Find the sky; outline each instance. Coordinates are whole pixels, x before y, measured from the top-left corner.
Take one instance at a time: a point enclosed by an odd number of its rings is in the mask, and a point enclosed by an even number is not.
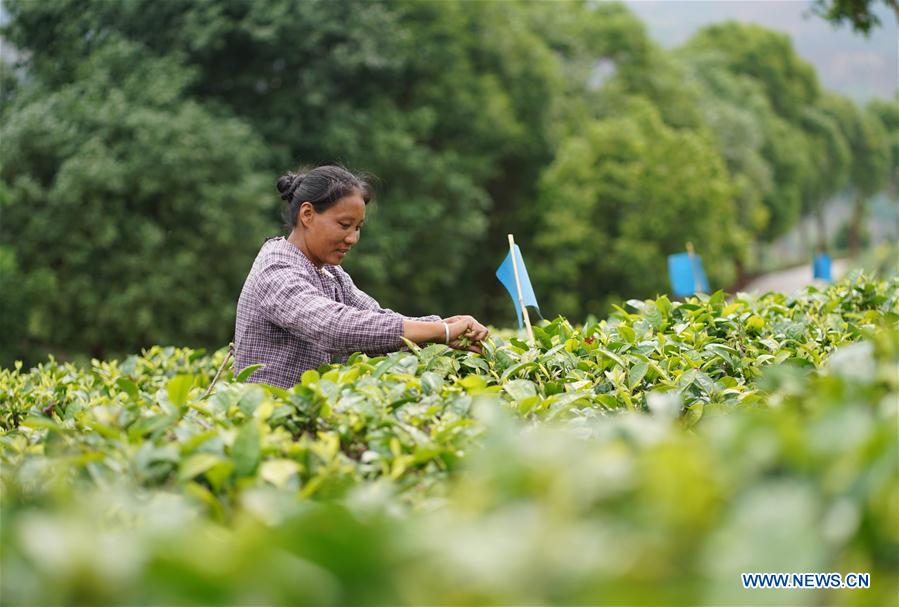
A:
[[[809,14],[810,0],[628,0],[624,3],[644,21],[651,36],[665,48],[678,47],[703,25],[729,20],[752,22],[789,34],[799,55],[814,65],[823,86],[841,93],[859,102],[865,102],[874,97],[888,98],[894,96],[899,88],[899,34],[896,15],[878,1],[876,11],[882,22],[867,38],[862,34],[853,32],[847,25],[836,28],[823,18]]]

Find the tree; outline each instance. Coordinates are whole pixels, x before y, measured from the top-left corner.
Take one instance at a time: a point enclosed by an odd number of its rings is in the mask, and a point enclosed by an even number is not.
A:
[[[816,248],[821,251],[827,250],[827,232],[824,211],[825,203],[846,185],[851,163],[850,152],[846,141],[835,121],[819,107],[809,107],[804,112],[801,119],[801,127],[808,141],[808,155],[812,169],[807,175],[802,188],[804,212],[813,214],[816,220],[817,232]]]
[[[850,100],[831,92],[821,99],[821,107],[837,124],[848,147],[849,155],[849,182],[853,196],[853,213],[849,223],[848,245],[853,256],[858,253],[860,232],[868,199],[886,187],[888,177],[890,154],[885,129],[875,114],[866,109],[860,110]]]
[[[530,195],[539,169],[552,154],[546,138],[552,101],[561,91],[557,59],[529,29],[524,9],[456,2],[357,3],[348,0],[299,2],[288,0],[183,1],[110,3],[105,0],[57,0],[51,3],[11,2],[10,39],[23,49],[42,48],[34,57],[33,70],[52,85],[72,79],[71,59],[92,54],[95,39],[116,35],[135,42],[155,57],[170,57],[191,68],[196,75],[184,92],[201,104],[224,109],[248,122],[267,146],[266,165],[273,183],[279,173],[294,166],[338,162],[374,173],[379,178],[369,226],[355,254],[346,262],[358,282],[384,303],[410,314],[484,310],[483,289],[459,287],[483,279],[483,270],[503,243],[491,246],[487,235],[490,218],[504,215],[509,207]]]
[[[770,189],[761,193],[769,218],[761,235],[766,241],[786,232],[798,222],[802,208],[802,189],[807,180],[814,179],[808,144],[800,123],[805,109],[816,102],[820,94],[820,87],[814,69],[797,55],[788,36],[754,25],[731,22],[705,27],[690,39],[679,52],[696,66],[697,71],[706,82],[713,78],[726,82],[728,77],[714,76],[724,71],[737,79],[728,89],[719,84],[712,87],[715,95],[755,115],[758,133],[762,138],[759,153],[769,167],[772,180]]]
[[[5,184],[1,248],[19,283],[12,288],[27,302],[24,325],[7,356],[35,358],[49,349],[67,353],[83,351],[98,356],[127,352],[156,342],[218,346],[228,341],[233,325],[234,307],[247,262],[262,240],[267,180],[256,170],[263,155],[262,145],[245,123],[225,115],[217,115],[182,96],[193,74],[170,59],[146,58],[138,45],[111,36],[82,62],[73,65],[78,77],[50,91],[37,81],[25,86],[5,113],[0,133],[0,181]]]
[[[899,206],[899,95],[892,100],[873,100],[867,107],[868,111],[878,119],[884,130],[887,141],[888,155],[886,182],[886,190],[895,205]],[[899,208],[897,209],[897,240],[899,240]]]
[[[552,313],[580,316],[605,313],[610,302],[629,297],[644,297],[667,291],[666,255],[682,250],[686,241],[697,243],[713,284],[728,284],[733,278],[732,260],[735,248],[745,245],[745,235],[737,224],[732,189],[725,166],[709,140],[697,132],[674,129],[664,124],[656,108],[648,101],[634,98],[619,116],[586,124],[582,134],[569,137],[562,145],[557,157],[542,175],[539,202],[544,212],[538,239],[539,253],[528,261],[551,296],[544,307]]]
[[[338,161],[375,173],[379,180],[369,228],[347,265],[360,283],[384,303],[408,313],[496,312],[507,307],[492,271],[503,255],[506,232],[515,231],[526,243],[533,234],[537,177],[554,153],[560,133],[584,110],[571,101],[588,89],[587,74],[598,59],[606,57],[625,67],[645,61],[648,42],[643,26],[622,5],[567,2],[564,11],[545,3],[427,2],[358,3],[347,0],[297,2],[293,0],[193,0],[109,2],[105,0],[60,0],[44,3],[11,0],[9,39],[23,50],[37,50],[30,67],[53,87],[73,79],[72,63],[92,53],[97,41],[115,34],[138,44],[154,57],[173,57],[196,73],[185,93],[200,103],[225,109],[247,121],[267,145],[267,167],[272,177],[292,165]]]
[[[705,52],[685,57],[692,75],[703,87],[696,104],[707,123],[710,134],[734,179],[739,224],[754,237],[760,236],[768,225],[772,211],[765,206],[765,201],[774,188],[772,170],[763,153],[765,134],[762,123],[773,118],[770,106],[759,84],[754,79],[728,71],[719,53]]]
[[[899,20],[899,2],[892,0],[815,0],[813,7],[814,12],[836,25],[841,25],[848,22],[854,31],[860,32],[867,36],[873,28],[881,24],[879,17],[875,13],[875,7],[882,4],[892,9]]]
[[[732,70],[725,55],[719,50],[695,44],[680,49],[678,54],[689,66],[693,75],[703,87],[696,103],[709,126],[710,132],[735,181],[740,224],[755,237],[768,241],[789,230],[798,221],[801,204],[798,185],[802,178],[805,148],[801,133],[774,112],[763,85],[754,76]]]
[[[506,297],[493,275],[505,252],[506,233],[513,232],[526,249],[538,239],[543,250],[562,257],[544,262],[544,271],[570,257],[579,262],[568,304],[586,296],[597,311],[607,298],[663,289],[664,279],[646,273],[691,236],[707,253],[712,276],[722,285],[753,235],[771,236],[795,220],[806,183],[814,176],[801,117],[820,95],[814,71],[796,56],[786,37],[758,28],[729,25],[704,30],[676,57],[653,44],[640,22],[620,3],[533,3],[316,0],[128,0],[7,0],[4,37],[19,50],[16,84],[0,93],[3,142],[11,158],[0,170],[5,186],[4,229],[28,225],[26,245],[0,243],[0,264],[41,302],[29,316],[28,343],[48,343],[50,326],[87,328],[53,330],[53,341],[98,352],[157,342],[221,342],[230,331],[234,302],[262,235],[278,233],[274,180],[284,169],[336,161],[376,174],[376,197],[361,244],[346,263],[358,283],[385,304],[409,314],[470,312],[500,323],[510,318]],[[555,246],[542,228],[556,228],[577,217],[609,230],[611,268],[602,268],[600,284],[587,279],[596,241],[559,237],[578,250]],[[47,228],[76,205],[85,209],[73,225],[100,244],[92,248],[73,235]],[[601,200],[584,207],[559,180],[574,170]],[[657,225],[660,200],[689,219],[681,229]],[[632,183],[640,203],[615,189],[620,170],[647,178]],[[124,272],[149,272],[151,287],[125,287]],[[196,226],[208,226],[210,251],[196,248]],[[627,218],[604,224],[597,218],[620,213],[609,201],[625,204]],[[606,133],[628,153],[623,156],[595,137]],[[132,321],[97,313],[106,308],[136,315]],[[42,302],[50,290],[66,293],[66,302]],[[169,274],[133,259],[161,259]],[[582,147],[599,166],[571,156]],[[707,207],[716,229],[697,214]],[[586,179],[593,169],[610,184]],[[547,273],[547,288],[565,274]],[[640,214],[650,214],[649,227],[639,227]],[[167,308],[162,292],[179,302]],[[204,264],[203,282],[193,264]],[[710,190],[700,191],[698,174]]]
[[[730,22],[706,26],[699,31],[685,44],[686,51],[715,50],[721,54],[728,69],[734,73],[750,76],[761,84],[770,103],[776,113],[791,122],[800,120],[805,108],[814,103],[820,94],[820,88],[814,68],[797,55],[787,34],[771,31],[759,25]]]

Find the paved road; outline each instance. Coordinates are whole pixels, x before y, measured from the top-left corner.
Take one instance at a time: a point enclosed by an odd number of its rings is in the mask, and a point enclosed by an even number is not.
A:
[[[763,293],[769,291],[775,291],[787,294],[792,294],[810,284],[826,284],[821,281],[813,280],[811,263],[804,265],[760,276],[746,285],[742,290],[748,293]],[[832,275],[835,280],[843,276],[849,270],[849,261],[844,259],[837,259],[832,262]]]

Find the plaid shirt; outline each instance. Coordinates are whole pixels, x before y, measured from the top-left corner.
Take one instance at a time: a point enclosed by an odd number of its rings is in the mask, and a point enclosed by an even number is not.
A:
[[[303,372],[331,362],[334,358],[343,359],[357,350],[374,356],[403,348],[403,322],[407,317],[380,307],[376,300],[357,288],[348,274],[338,266],[325,265],[322,269],[317,269],[299,249],[281,236],[265,241],[255,260],[243,287],[237,306],[235,337],[235,373],[252,364],[266,365],[253,373],[248,381],[289,388],[298,383]],[[411,320],[437,321],[439,316],[427,316]]]

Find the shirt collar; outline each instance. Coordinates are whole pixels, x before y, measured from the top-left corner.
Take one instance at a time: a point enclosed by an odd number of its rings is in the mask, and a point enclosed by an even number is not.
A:
[[[306,266],[320,275],[326,276],[333,280],[335,280],[334,266],[326,264],[321,268],[316,267],[301,250],[290,242],[283,236],[272,238],[271,240],[278,243],[282,248],[286,248],[293,252],[302,262]]]

